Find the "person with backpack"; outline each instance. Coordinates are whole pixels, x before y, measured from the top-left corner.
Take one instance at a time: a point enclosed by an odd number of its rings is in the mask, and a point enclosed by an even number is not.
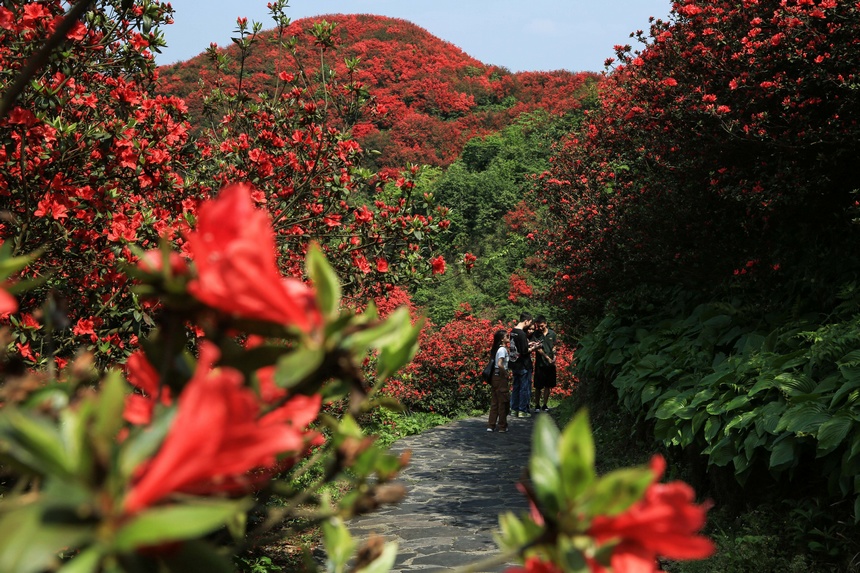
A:
[[[508,344],[510,336],[506,330],[501,329],[495,332],[489,357],[493,365],[491,379],[491,400],[487,431],[492,432],[497,430],[503,433],[508,431],[507,418],[509,411],[509,395],[510,381]]]
[[[534,322],[531,314],[527,312],[522,312],[519,321],[510,332],[510,352],[509,365],[513,376],[510,403],[510,408],[514,417],[530,417],[529,411],[531,388],[531,382],[530,377],[531,371],[529,367],[531,362],[529,338],[524,329],[530,326]]]

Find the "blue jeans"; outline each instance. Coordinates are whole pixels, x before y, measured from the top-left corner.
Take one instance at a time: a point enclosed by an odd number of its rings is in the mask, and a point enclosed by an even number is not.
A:
[[[511,412],[525,412],[529,411],[531,394],[531,388],[530,371],[526,369],[516,371],[512,371],[513,379],[510,402]]]

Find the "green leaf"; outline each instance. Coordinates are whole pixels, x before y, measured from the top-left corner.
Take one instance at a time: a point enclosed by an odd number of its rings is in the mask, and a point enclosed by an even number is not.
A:
[[[545,457],[537,457],[533,455],[529,461],[530,478],[534,486],[536,495],[543,509],[551,514],[555,514],[562,505],[558,498],[561,491],[561,480],[558,466],[553,464],[550,460]]]
[[[810,394],[814,391],[815,383],[810,377],[800,373],[783,373],[776,376],[775,380],[780,383],[780,388],[789,395],[794,396]]]
[[[722,426],[722,423],[720,418],[716,416],[712,416],[707,419],[705,426],[705,438],[708,443],[712,442],[719,432]]]
[[[780,470],[785,469],[795,462],[795,439],[793,435],[785,434],[782,438],[778,438],[771,452],[769,463],[769,468],[775,470]]]
[[[709,456],[708,461],[709,465],[715,465],[721,467],[725,466],[730,462],[736,454],[736,450],[732,437],[727,435],[714,444],[704,449],[703,452]]]
[[[511,512],[507,512],[499,516],[500,531],[498,539],[499,546],[505,550],[518,549],[529,543],[540,529],[529,518],[524,521],[521,520]]]
[[[558,540],[559,556],[563,565],[563,570],[572,573],[586,573],[592,570],[589,566],[582,550],[572,543],[571,539],[565,536],[561,536]]]
[[[602,477],[594,484],[583,505],[588,516],[592,517],[600,515],[611,516],[616,515],[626,510],[643,496],[646,489],[654,480],[654,475],[650,468],[644,467],[637,468],[625,468],[611,472]]]
[[[100,546],[91,546],[81,552],[70,561],[63,565],[56,573],[97,573],[104,552]]]
[[[90,524],[75,523],[70,517],[75,517],[75,509],[41,502],[7,508],[0,515],[0,572],[35,573],[49,570],[55,561],[57,553],[63,549],[83,546],[94,535]]]
[[[139,547],[151,546],[174,541],[193,539],[209,533],[225,525],[235,514],[248,508],[250,504],[247,500],[196,500],[180,505],[153,508],[140,513],[118,531],[113,541],[115,551],[132,551]]]
[[[686,407],[686,398],[683,396],[671,396],[662,402],[655,412],[654,416],[661,420],[668,420],[677,417],[678,413]]]
[[[758,415],[755,420],[756,428],[771,435],[776,435],[779,433],[777,429],[782,415],[785,411],[787,407],[786,403],[781,401],[774,401],[767,404],[758,411]]]
[[[559,447],[560,455],[561,475],[565,498],[568,502],[577,499],[593,482],[596,476],[594,466],[595,450],[587,411],[583,409],[576,414],[563,431]]]
[[[316,243],[310,246],[306,260],[307,273],[316,291],[317,301],[321,311],[326,318],[331,319],[336,317],[339,313],[341,298],[341,287],[335,272]]]
[[[41,255],[41,250],[30,254],[14,257],[10,257],[13,241],[7,241],[2,244],[0,252],[0,281],[4,280],[25,267]]]
[[[831,418],[830,414],[820,404],[807,402],[800,405],[789,408],[781,417],[777,430],[795,433],[807,433],[812,434],[817,432],[819,426]]]
[[[321,348],[313,348],[305,346],[300,346],[292,352],[284,355],[278,359],[274,377],[275,384],[282,388],[291,388],[297,385],[309,377],[322,365],[325,357],[325,351]]]
[[[818,442],[817,449],[817,457],[821,457],[835,450],[844,440],[848,434],[857,424],[850,412],[840,411],[829,420],[825,422],[818,428],[817,437]]]
[[[560,433],[551,416],[539,416],[536,422],[532,437],[532,458],[544,458],[548,460],[550,464],[557,467],[560,461],[559,448]]]
[[[655,384],[648,384],[643,389],[641,395],[641,400],[642,406],[646,404],[662,393],[662,388]]]
[[[101,393],[95,416],[95,433],[100,439],[114,443],[116,436],[123,424],[123,410],[126,398],[126,391],[127,385],[119,371],[111,370],[106,376],[101,385]]]
[[[361,354],[370,348],[380,348],[398,342],[404,330],[407,326],[411,327],[411,319],[407,308],[403,307],[397,309],[386,319],[372,326],[366,327],[344,338],[343,347]]]
[[[351,535],[348,529],[340,518],[333,518],[323,523],[324,543],[328,560],[330,564],[329,570],[340,572],[344,570],[355,548],[356,544]]]
[[[841,400],[853,391],[860,388],[860,379],[854,381],[846,379],[840,386],[833,395],[829,406],[832,408],[841,405]],[[843,370],[843,377],[844,375],[844,366],[839,370]]]
[[[744,406],[748,405],[750,401],[748,395],[739,395],[734,398],[727,403],[724,408],[724,412],[728,412]]]
[[[7,405],[0,416],[0,438],[5,442],[4,455],[13,459],[18,463],[38,473],[45,475],[49,474],[71,476],[75,473],[73,461],[69,460],[63,447],[63,440],[56,426],[47,419],[31,412],[26,413]]]
[[[412,359],[418,348],[417,342],[423,320],[420,320],[412,326],[407,308],[400,308],[389,316],[387,320],[395,320],[399,325],[399,336],[380,348],[377,366],[377,377],[379,381],[384,381]]]

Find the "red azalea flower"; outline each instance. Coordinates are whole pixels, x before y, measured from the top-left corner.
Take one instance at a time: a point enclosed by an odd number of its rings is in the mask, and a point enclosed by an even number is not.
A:
[[[321,402],[320,396],[292,398],[281,408],[261,417],[257,399],[254,392],[244,386],[242,374],[231,368],[211,368],[219,355],[217,347],[205,341],[200,346],[200,356],[195,374],[179,398],[177,414],[170,430],[156,456],[137,471],[134,485],[125,500],[124,507],[127,512],[137,512],[176,492],[203,495],[219,492],[245,493],[290,463],[310,445],[320,443],[321,437],[315,432],[305,431],[304,427],[317,416]],[[291,456],[282,463],[277,460],[282,455]]]
[[[561,569],[551,562],[542,561],[539,557],[533,556],[525,560],[524,567],[516,567],[508,568],[504,573],[561,573]]]
[[[160,399],[163,404],[170,405],[172,401],[169,387],[161,387],[158,374],[154,368],[147,360],[142,351],[136,351],[130,355],[126,362],[126,370],[128,381],[138,390],[127,397],[123,416],[129,423],[142,425],[149,424],[156,401]]]
[[[444,258],[440,255],[430,261],[432,268],[432,274],[444,274],[446,270],[446,266]]]
[[[694,505],[694,491],[685,483],[678,481],[665,484],[656,483],[666,467],[662,457],[656,456],[651,460],[656,482],[648,487],[643,498],[620,515],[609,517],[597,516],[587,532],[600,544],[617,542],[611,557],[612,570],[616,573],[653,573],[659,571],[655,561],[658,555],[678,560],[706,558],[714,553],[714,545],[710,540],[696,533],[704,526],[708,504]],[[592,571],[603,571],[602,567],[592,563]]]
[[[24,345],[17,341],[16,346],[18,352],[22,358],[35,362],[38,357],[32,350],[28,341]]]
[[[18,309],[18,305],[15,297],[10,294],[0,285],[0,316],[10,314],[16,312]]]
[[[466,269],[471,270],[475,265],[477,257],[471,253],[468,252],[464,254],[463,261]]]
[[[322,324],[322,317],[316,305],[313,291],[299,279],[282,277],[277,267],[274,235],[267,213],[255,208],[252,196],[253,188],[246,184],[234,184],[224,188],[216,199],[204,202],[198,209],[198,223],[196,229],[187,235],[187,247],[196,265],[197,277],[189,285],[189,292],[200,301],[214,308],[242,318],[261,320],[295,326],[307,333]]]

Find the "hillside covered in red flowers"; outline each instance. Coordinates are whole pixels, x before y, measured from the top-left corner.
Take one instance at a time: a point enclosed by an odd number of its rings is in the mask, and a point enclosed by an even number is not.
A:
[[[600,76],[590,72],[573,73],[566,71],[510,73],[507,69],[482,63],[416,25],[403,20],[371,15],[332,15],[298,20],[289,24],[279,39],[276,29],[258,33],[250,54],[243,63],[238,60],[239,51],[236,46],[216,50],[230,60],[221,72],[207,54],[160,69],[159,91],[186,99],[193,121],[202,121],[204,98],[216,85],[227,91],[243,91],[256,98],[259,93],[275,94],[280,81],[296,83],[319,73],[322,47],[326,47],[325,65],[335,72],[335,77],[370,99],[362,114],[344,118],[363,147],[381,152],[371,157],[376,168],[400,167],[410,163],[446,166],[456,159],[468,139],[501,129],[522,113],[541,108],[555,114],[575,110]],[[323,22],[335,25],[329,46],[322,46],[313,29]]]

